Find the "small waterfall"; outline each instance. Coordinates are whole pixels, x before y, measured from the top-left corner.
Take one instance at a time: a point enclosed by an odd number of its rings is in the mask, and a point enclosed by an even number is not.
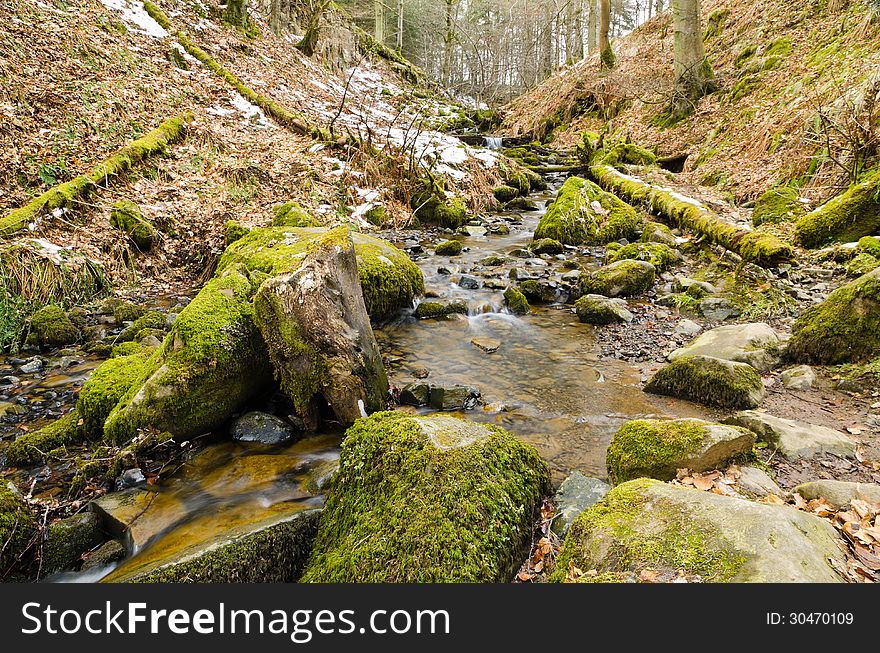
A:
[[[503,143],[503,137],[496,137],[484,136],[485,145],[488,149],[493,150],[498,150],[502,149]]]

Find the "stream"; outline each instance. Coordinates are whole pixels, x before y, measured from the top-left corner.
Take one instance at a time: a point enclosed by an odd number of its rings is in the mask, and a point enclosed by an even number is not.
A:
[[[400,246],[406,247],[424,273],[427,298],[466,301],[469,313],[438,320],[416,320],[411,309],[395,321],[374,330],[394,389],[415,382],[476,387],[481,393],[481,405],[459,414],[470,419],[501,425],[536,447],[551,469],[555,484],[575,469],[591,476],[605,477],[605,450],[617,428],[628,419],[650,416],[706,417],[706,410],[694,404],[646,394],[641,389],[640,369],[623,361],[600,359],[593,327],[580,323],[568,304],[533,305],[532,314],[520,317],[507,313],[502,296],[514,267],[518,276],[557,281],[576,264],[588,269],[602,264],[596,253],[569,247],[562,255],[533,257],[526,252],[535,228],[563,179],[549,176],[550,190],[530,195],[538,211],[500,212],[488,220],[509,225],[508,234],[488,233],[484,226],[471,223],[464,234],[448,235],[463,242],[463,254],[452,257],[433,254],[437,239],[424,234],[415,246],[412,233],[382,234]],[[48,580],[59,582],[91,582],[102,578],[118,580],[161,566],[165,561],[190,556],[266,524],[287,518],[293,513],[323,505],[322,488],[337,463],[342,433],[323,433],[284,447],[222,441],[199,450],[169,478],[157,484],[109,494],[97,501],[104,511],[123,521],[116,536],[123,538],[130,556],[120,564],[55,575]],[[96,362],[86,360],[63,373],[34,382],[39,395],[65,401],[50,389],[54,383],[70,388],[77,378],[84,377]],[[492,255],[505,260],[494,266],[479,263]],[[427,413],[429,408],[401,407]]]

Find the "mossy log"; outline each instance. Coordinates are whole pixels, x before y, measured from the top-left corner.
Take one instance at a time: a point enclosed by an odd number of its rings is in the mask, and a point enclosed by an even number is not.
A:
[[[817,248],[833,242],[851,242],[880,231],[880,173],[856,185],[799,219],[796,225],[796,238],[804,247]]]
[[[692,230],[716,244],[737,254],[745,261],[764,267],[771,267],[793,259],[793,249],[774,235],[759,231],[748,231],[728,223],[701,203],[669,189],[660,187],[623,173],[608,165],[596,165],[591,168],[591,173],[603,187],[621,196],[631,203],[644,205],[679,227]]]
[[[167,146],[184,138],[187,121],[192,119],[187,115],[167,119],[155,129],[121,149],[87,173],[64,183],[56,185],[24,206],[14,210],[0,220],[0,237],[7,237],[27,227],[49,212],[59,208],[65,208],[86,197],[100,185],[106,185],[108,181],[131,169],[136,164],[154,155],[166,152]]]

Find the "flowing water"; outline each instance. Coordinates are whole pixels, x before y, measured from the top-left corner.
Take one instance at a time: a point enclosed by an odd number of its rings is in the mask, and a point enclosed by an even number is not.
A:
[[[516,317],[504,309],[503,294],[512,268],[559,282],[566,271],[554,257],[524,258],[534,230],[554,189],[531,196],[539,210],[495,216],[511,226],[509,235],[486,234],[483,227],[471,228],[469,236],[458,236],[465,248],[461,256],[447,257],[425,254],[416,259],[424,274],[428,296],[466,301],[470,313],[442,320],[416,320],[410,311],[397,321],[375,330],[394,387],[417,381],[433,384],[474,386],[480,390],[484,404],[462,414],[467,418],[501,425],[535,446],[548,462],[556,482],[575,469],[594,476],[605,477],[605,450],[617,428],[626,420],[651,415],[703,416],[698,406],[642,393],[640,370],[624,362],[600,360],[592,326],[580,324],[569,305],[535,306],[528,316]],[[190,459],[173,476],[156,486],[108,495],[114,515],[130,526],[124,536],[131,556],[119,566],[57,575],[53,580],[69,582],[117,579],[161,566],[164,561],[186,557],[293,514],[322,504],[321,487],[337,463],[341,433],[314,436],[290,446],[274,447],[226,442],[208,446]],[[88,373],[88,364],[42,381],[44,393],[56,382],[69,385],[73,376]],[[598,265],[598,260],[571,250],[565,256],[586,267]],[[491,255],[505,257],[505,262],[494,267],[479,263]],[[462,287],[462,273],[479,279],[478,288]],[[498,347],[492,354],[474,345],[474,340]]]

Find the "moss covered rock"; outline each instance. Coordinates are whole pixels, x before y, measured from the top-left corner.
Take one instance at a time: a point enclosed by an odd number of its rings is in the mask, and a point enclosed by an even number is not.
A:
[[[460,241],[454,240],[447,240],[438,244],[435,249],[435,254],[443,256],[455,256],[460,255],[463,249],[463,245]]]
[[[502,203],[506,203],[517,197],[519,193],[518,189],[507,185],[502,185],[493,189],[493,194],[496,199],[497,200]]]
[[[135,340],[141,338],[140,334],[145,330],[150,329],[156,329],[164,332],[166,324],[166,320],[165,315],[157,311],[148,311],[139,317],[122,331],[114,340],[118,342],[126,342]]]
[[[121,200],[112,205],[110,221],[111,225],[125,233],[138,248],[143,251],[149,251],[158,241],[160,232],[144,216],[139,206],[133,202],[126,200]]]
[[[413,194],[410,203],[416,217],[423,223],[456,229],[464,224],[468,218],[467,204],[461,197],[448,197],[440,182],[431,182],[425,180],[422,189]]]
[[[789,222],[798,219],[806,214],[806,208],[799,200],[799,192],[794,188],[781,186],[770,189],[757,198],[752,215],[753,224],[757,226],[767,223]]]
[[[423,301],[418,304],[414,314],[417,319],[436,319],[455,314],[467,315],[468,309],[466,302],[459,300],[451,302]]]
[[[576,301],[574,307],[579,320],[583,323],[598,325],[605,325],[619,323],[628,323],[632,321],[634,316],[628,309],[625,300],[606,297],[602,295],[584,295]]]
[[[253,320],[252,296],[255,290],[252,280],[241,266],[228,266],[209,282],[179,315],[163,344],[147,361],[144,373],[122,398],[105,423],[105,435],[110,441],[122,443],[131,439],[139,428],[152,427],[183,439],[204,433],[222,425],[249,399],[261,393],[271,379],[271,368],[264,342]]]
[[[138,352],[130,355],[112,357],[100,365],[83,385],[77,400],[77,410],[82,421],[82,427],[85,437],[93,438],[102,436],[104,423],[113,409],[133,385],[141,379],[145,371],[152,352],[149,348],[141,347]]]
[[[536,451],[501,428],[438,415],[422,417],[386,411],[361,420],[349,429],[343,442],[339,470],[330,485],[314,551],[302,581],[307,582],[506,582],[513,577],[531,537],[532,523],[542,499],[549,490],[549,470]]]
[[[799,219],[796,226],[796,238],[804,247],[817,248],[832,242],[851,242],[880,231],[880,175],[875,174],[867,180],[858,184]]]
[[[519,291],[526,297],[529,302],[546,303],[551,303],[555,302],[557,297],[556,288],[546,281],[540,281],[532,279],[528,279],[519,283],[518,286]]]
[[[645,224],[640,241],[647,243],[660,243],[672,247],[676,245],[676,238],[669,227],[661,223],[650,221]]]
[[[641,295],[653,286],[655,279],[655,269],[653,265],[645,261],[639,261],[628,259],[624,259],[603,267],[588,275],[581,275],[578,281],[583,294],[596,294],[608,297],[629,296]]]
[[[230,220],[226,222],[224,230],[224,245],[227,247],[249,233],[250,229],[247,227],[234,220]]]
[[[307,212],[296,201],[291,201],[274,206],[273,209],[273,218],[272,225],[278,227],[320,227],[321,223],[313,216]]]
[[[77,409],[37,430],[23,434],[10,443],[6,451],[6,462],[10,466],[23,468],[39,464],[44,461],[49,453],[60,448],[80,443],[83,439],[82,418]]]
[[[670,361],[685,357],[700,355],[749,364],[757,370],[763,372],[770,371],[779,361],[776,351],[780,345],[779,336],[773,328],[763,322],[722,326],[702,333],[685,346],[671,352],[668,357]],[[691,285],[688,289],[688,294],[699,285]]]
[[[828,522],[814,515],[786,506],[768,505],[667,484],[655,480],[639,479],[618,485],[601,501],[585,511],[574,521],[560,553],[551,580],[559,583],[568,579],[590,582],[630,582],[638,580],[643,569],[656,573],[656,581],[670,582],[682,575],[689,581],[716,582],[843,582],[836,569],[847,568],[835,530]],[[584,574],[574,579],[573,569]],[[597,575],[585,574],[594,570]]]
[[[62,347],[76,342],[80,337],[80,330],[69,318],[60,306],[50,305],[38,310],[31,318],[28,343],[34,345],[42,347]]]
[[[54,522],[49,526],[47,539],[43,554],[42,573],[49,574],[63,570],[73,569],[79,565],[82,555],[102,543],[103,536],[97,516],[92,512],[85,512]]]
[[[415,297],[424,292],[424,282],[421,270],[405,253],[383,239],[359,233],[353,233],[360,281],[364,299],[368,312],[373,319],[380,320],[390,317],[403,308],[411,306]],[[236,264],[242,265],[249,271],[261,273],[266,276],[276,276],[296,270],[305,256],[312,241],[326,233],[325,229],[303,229],[286,227],[255,229],[226,249],[218,264],[219,273]]]
[[[708,356],[698,355],[678,358],[654,374],[645,387],[645,392],[682,398],[709,405],[725,408],[755,408],[763,399],[765,391],[760,375],[753,367],[745,363],[724,360]]]
[[[649,262],[654,266],[657,272],[665,271],[681,260],[681,254],[662,243],[631,243],[609,252],[606,259],[606,263],[613,263],[622,260],[640,260]]]
[[[684,468],[697,472],[707,471],[723,466],[729,461],[750,451],[755,442],[755,435],[747,429],[693,419],[663,420],[647,419],[629,421],[623,425],[615,435],[607,451],[606,458],[609,475],[614,483],[620,483],[637,478],[646,477],[662,480],[670,480],[676,477],[677,470]]]
[[[563,244],[558,241],[551,238],[543,238],[533,242],[529,249],[536,254],[548,254],[553,255],[562,253],[564,250]]]
[[[517,315],[527,315],[532,311],[527,298],[521,291],[514,287],[508,287],[504,293],[504,301],[510,313]]]
[[[556,198],[540,221],[534,235],[536,241],[545,238],[551,238],[567,245],[583,245],[602,244],[624,238],[633,238],[640,219],[635,209],[615,196],[607,193],[594,183],[579,177],[570,177],[563,185]]]
[[[880,268],[875,270],[835,290],[823,302],[807,309],[795,322],[792,335],[786,349],[786,356],[793,361],[812,364],[832,364],[867,361],[880,355]]]
[[[36,517],[18,494],[11,489],[5,480],[0,482],[0,544],[0,572],[4,572],[21,564],[21,560],[34,535],[37,525]]]

